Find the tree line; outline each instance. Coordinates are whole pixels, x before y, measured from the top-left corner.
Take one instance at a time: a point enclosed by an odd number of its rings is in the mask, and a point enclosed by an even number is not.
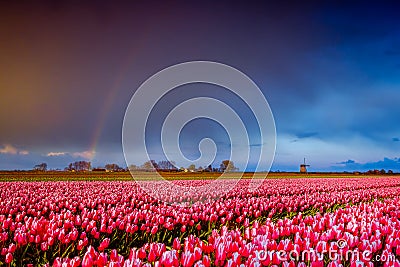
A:
[[[183,167],[177,168],[175,162],[171,161],[162,160],[157,162],[154,160],[149,160],[144,163],[140,166],[132,164],[127,168],[122,168],[117,164],[113,163],[105,164],[105,166],[98,167],[92,168],[91,162],[87,161],[77,161],[70,163],[66,168],[65,166],[64,171],[78,172],[85,171],[107,171],[111,172],[134,171],[155,171],[178,172],[233,172],[238,170],[233,161],[227,160],[222,161],[219,167],[212,167],[212,165],[205,166],[201,166],[197,167],[193,164],[187,167]],[[41,163],[34,166],[33,171],[47,171],[48,169],[47,163]]]
[[[171,161],[165,161],[165,160],[157,162],[153,160],[150,160],[139,166],[135,165],[130,165],[128,170],[135,171],[172,171],[179,172],[177,171],[190,172],[231,172],[239,170],[234,164],[234,162],[229,160],[223,160],[218,168],[212,166],[212,165],[196,167],[193,163],[187,167],[183,167],[177,168],[175,162]]]

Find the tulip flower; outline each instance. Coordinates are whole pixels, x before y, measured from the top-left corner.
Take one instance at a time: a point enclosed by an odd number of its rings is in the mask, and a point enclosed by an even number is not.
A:
[[[86,253],[83,258],[82,263],[82,267],[91,267],[95,264],[94,263],[93,259],[89,252],[86,252]]]
[[[103,251],[104,249],[108,248],[110,241],[110,239],[109,238],[105,238],[100,244],[98,248],[99,251]]]
[[[13,261],[13,257],[12,253],[7,253],[5,257],[5,263],[9,264],[10,263]]]

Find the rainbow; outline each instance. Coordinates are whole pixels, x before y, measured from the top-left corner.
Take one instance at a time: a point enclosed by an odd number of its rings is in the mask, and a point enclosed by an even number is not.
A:
[[[91,161],[95,158],[99,141],[111,108],[114,102],[122,82],[128,71],[138,51],[138,47],[136,45],[130,52],[128,57],[125,57],[125,60],[111,88],[108,92],[107,96],[105,99],[104,105],[97,119],[97,123],[92,135],[91,140],[89,147],[87,151],[89,156],[91,156],[87,158]]]

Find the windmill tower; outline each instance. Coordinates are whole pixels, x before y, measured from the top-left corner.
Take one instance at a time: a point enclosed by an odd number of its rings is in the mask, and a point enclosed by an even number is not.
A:
[[[307,166],[306,161],[304,157],[304,163],[302,164],[300,164],[300,173],[307,173],[307,167],[311,166],[309,165],[308,164]]]

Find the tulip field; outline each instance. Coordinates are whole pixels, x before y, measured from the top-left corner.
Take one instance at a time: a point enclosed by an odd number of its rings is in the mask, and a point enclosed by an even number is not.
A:
[[[400,266],[400,178],[395,176],[377,177],[272,179],[266,179],[260,187],[253,191],[246,190],[249,179],[242,179],[237,183],[229,179],[220,180],[220,190],[232,189],[216,199],[211,191],[198,198],[203,200],[185,203],[184,192],[175,192],[171,199],[180,198],[180,205],[170,205],[148,195],[133,181],[17,181],[0,182],[0,266],[185,266],[334,266]],[[175,181],[180,184],[195,186],[208,182],[198,179]]]

